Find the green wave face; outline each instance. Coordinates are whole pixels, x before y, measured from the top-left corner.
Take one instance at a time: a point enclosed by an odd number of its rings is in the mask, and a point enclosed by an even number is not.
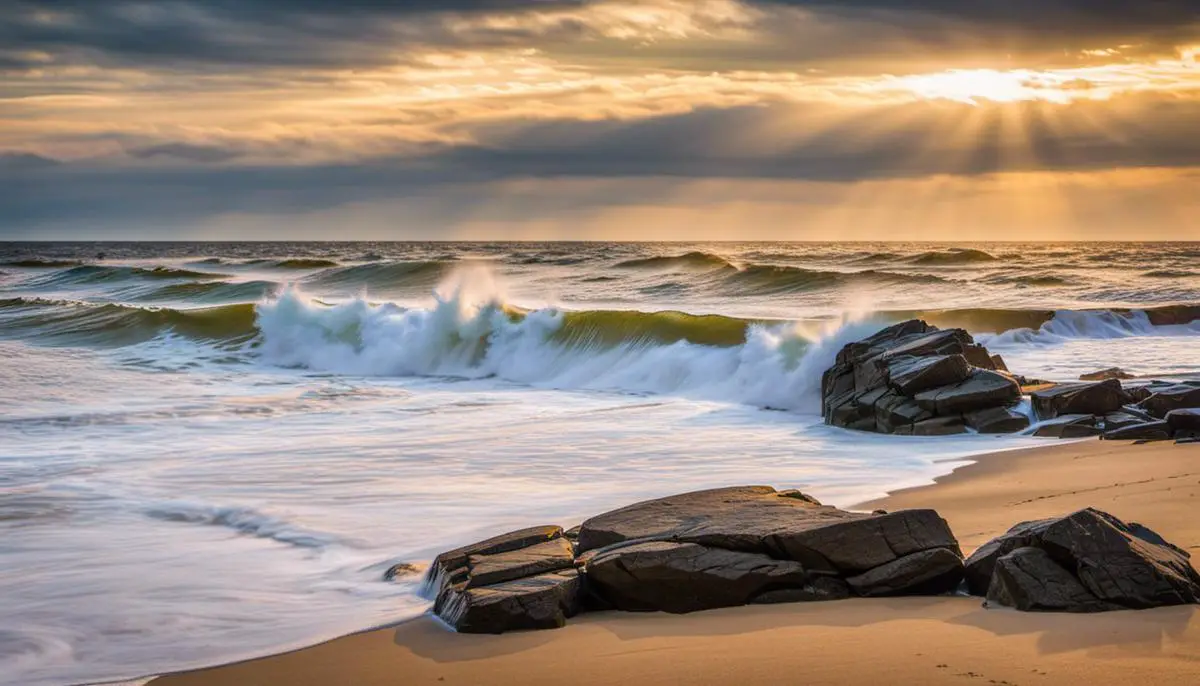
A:
[[[60,345],[119,346],[141,343],[169,333],[200,341],[239,343],[247,341],[257,334],[255,326],[255,305],[239,304],[197,309],[144,308],[117,304],[97,305],[66,301],[16,298],[0,301],[4,332],[24,337],[31,337],[41,342]]]

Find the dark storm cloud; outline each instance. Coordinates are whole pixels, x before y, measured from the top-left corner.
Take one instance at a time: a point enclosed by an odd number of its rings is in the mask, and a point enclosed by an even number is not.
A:
[[[685,179],[713,178],[837,182],[1015,171],[1096,170],[1135,167],[1200,167],[1200,137],[1194,134],[1200,117],[1200,102],[1163,98],[1143,103],[1144,117],[1105,118],[1102,103],[1082,102],[1052,112],[1038,103],[1014,104],[988,111],[952,103],[923,103],[880,108],[870,116],[909,123],[872,135],[863,134],[865,120],[843,119],[808,136],[766,140],[730,139],[731,133],[776,130],[781,119],[803,131],[811,108],[787,106],[710,110],[637,122],[563,122],[538,124],[492,131],[486,145],[447,147],[421,157],[379,159],[358,164],[309,166],[102,168],[64,164],[0,165],[0,215],[9,236],[41,226],[133,222],[183,223],[227,213],[300,213],[356,203],[439,197],[463,185],[532,177],[607,179],[670,177]],[[1003,122],[1017,114],[1025,123],[1023,136],[1014,138]],[[974,124],[961,140],[949,134],[969,119]],[[183,158],[197,153],[181,147],[171,152]],[[610,199],[614,205],[630,200],[622,196]],[[446,201],[446,212],[453,213],[455,202]]]
[[[419,0],[412,2],[307,0],[172,0],[151,3],[144,0],[9,0],[0,14],[0,71],[43,67],[46,52],[57,63],[121,64],[148,68],[193,65],[254,66],[366,66],[395,61],[405,45],[426,44],[459,47],[560,44],[588,35],[588,26],[570,17],[537,33],[519,26],[490,26],[464,32],[450,30],[439,20],[451,15],[587,7],[584,0]],[[1200,19],[1200,4],[1192,0],[1089,1],[1085,0],[916,0],[908,3],[897,0],[749,0],[746,4],[762,9],[797,8],[814,11],[829,21],[848,23],[853,30],[835,37],[810,36],[790,49],[794,57],[826,58],[840,52],[843,57],[885,53],[894,40],[938,45],[963,41],[963,31],[974,33],[982,46],[1018,49],[1067,48],[1127,39],[1165,48],[1195,29]],[[771,32],[792,26],[768,18],[762,24],[764,57],[777,53],[781,45],[769,46]],[[786,46],[793,42],[778,34],[773,42]]]

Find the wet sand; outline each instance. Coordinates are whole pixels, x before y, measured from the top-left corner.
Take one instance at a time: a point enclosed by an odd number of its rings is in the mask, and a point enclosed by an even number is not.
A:
[[[942,597],[877,599],[737,608],[684,615],[605,613],[576,617],[562,630],[489,636],[456,635],[427,617],[290,653],[154,679],[154,686],[292,685],[541,684],[803,684],[826,685],[891,684],[985,684],[992,685],[1123,684],[1200,684],[1200,606],[1086,615],[1029,614],[981,608],[979,598]],[[902,491],[859,508],[935,508],[950,522],[966,553],[1017,522],[1093,506],[1148,526],[1194,554],[1200,550],[1200,445],[1137,445],[1089,441],[988,455],[929,486]]]

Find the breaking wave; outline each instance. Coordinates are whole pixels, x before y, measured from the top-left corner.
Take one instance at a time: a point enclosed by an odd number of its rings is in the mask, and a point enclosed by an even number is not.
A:
[[[227,528],[241,534],[269,540],[300,548],[322,548],[342,542],[338,537],[300,527],[283,520],[271,517],[251,508],[241,507],[218,507],[185,503],[164,503],[148,508],[145,512],[146,516],[163,521],[207,525]]]

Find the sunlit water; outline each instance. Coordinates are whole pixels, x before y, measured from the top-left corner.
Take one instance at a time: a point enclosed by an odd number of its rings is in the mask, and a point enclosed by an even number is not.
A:
[[[899,288],[889,276],[813,277],[754,265],[854,274],[883,269],[859,264],[882,248],[777,246],[702,248],[738,264],[731,268],[693,258],[650,268],[620,263],[698,251],[701,246],[547,246],[186,246],[113,248],[98,262],[94,246],[41,247],[37,259],[75,259],[105,268],[80,270],[78,265],[28,266],[29,248],[16,249],[0,277],[0,357],[0,683],[57,684],[125,678],[263,654],[410,616],[425,609],[413,579],[385,583],[382,572],[395,562],[426,563],[441,549],[508,529],[543,523],[570,525],[612,506],[698,487],[760,483],[800,489],[845,507],[895,488],[927,482],[973,454],[1040,443],[1020,437],[901,438],[852,433],[824,426],[815,414],[820,375],[840,345],[873,331],[889,319],[871,310],[1004,307],[1100,309],[1200,302],[1198,279],[1180,276],[1157,290],[1133,277],[1148,270],[1144,251],[1130,249],[1059,295],[985,281],[1015,268],[1000,260],[929,266],[912,262],[944,248],[891,249],[892,273],[909,275],[915,286]],[[1039,329],[978,333],[1016,371],[1060,380],[1117,364],[1149,377],[1200,375],[1200,324],[1155,326],[1138,314],[1064,313]],[[752,325],[740,340],[721,321],[626,318],[581,321],[569,313],[603,308],[650,312],[666,309],[796,321]],[[1200,247],[1183,245],[1153,259],[1183,274]],[[1059,246],[1047,260],[1086,265],[1096,249]],[[337,263],[284,268],[277,262],[289,254]],[[1095,294],[1115,287],[1124,268],[1126,292],[1106,300]],[[148,274],[155,266],[190,272]]]

